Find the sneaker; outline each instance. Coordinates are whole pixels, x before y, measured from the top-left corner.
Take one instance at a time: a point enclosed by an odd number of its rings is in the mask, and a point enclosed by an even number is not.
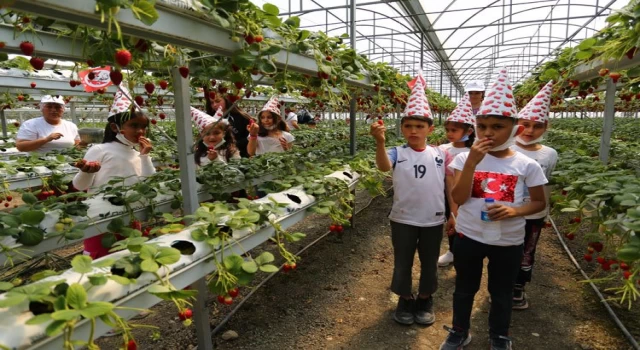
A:
[[[457,331],[444,325],[444,329],[450,333],[444,343],[443,342],[438,350],[461,350],[471,342],[471,334],[467,331]]]
[[[452,252],[451,251],[447,251],[447,252],[439,257],[438,262],[438,266],[441,267],[445,267],[451,264],[454,260],[454,256]]]
[[[418,298],[415,302],[414,319],[416,323],[423,325],[432,325],[435,321],[435,315],[433,311],[433,298],[431,295],[428,299]]]
[[[512,309],[517,310],[524,310],[528,308],[528,303],[526,298],[526,294],[523,287],[521,286],[516,286],[513,292],[513,296]]]
[[[415,301],[413,298],[407,299],[400,297],[398,303],[397,307],[394,313],[393,319],[398,323],[406,325],[410,325],[414,323],[414,319],[413,310]]]
[[[490,339],[490,350],[512,350],[512,343],[511,339],[505,336],[492,336]]]

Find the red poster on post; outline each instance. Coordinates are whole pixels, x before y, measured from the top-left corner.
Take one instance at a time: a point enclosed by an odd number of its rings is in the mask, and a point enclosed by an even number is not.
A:
[[[82,83],[86,92],[91,92],[96,91],[100,89],[105,89],[112,84],[110,77],[111,66],[103,66],[105,67],[100,67],[88,69],[80,72],[79,76]],[[93,73],[92,75],[88,73]]]

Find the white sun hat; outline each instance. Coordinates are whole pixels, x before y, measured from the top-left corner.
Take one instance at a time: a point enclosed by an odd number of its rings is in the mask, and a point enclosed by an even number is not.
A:
[[[486,90],[485,87],[484,83],[481,81],[472,81],[468,83],[467,83],[465,87],[465,92],[476,91],[481,91],[481,92]]]
[[[59,95],[51,96],[53,95],[44,95],[41,100],[40,103],[44,105],[44,104],[51,103],[59,104],[64,106],[65,104],[63,97]]]

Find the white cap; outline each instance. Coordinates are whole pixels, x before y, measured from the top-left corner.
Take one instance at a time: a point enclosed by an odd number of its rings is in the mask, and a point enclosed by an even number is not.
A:
[[[470,81],[472,82],[467,83],[465,87],[465,92],[474,91],[485,91],[485,87],[483,82],[481,81]]]
[[[64,99],[59,95],[54,96],[50,95],[44,95],[41,100],[40,103],[43,104],[50,103],[54,103],[59,104],[64,106],[65,104]]]

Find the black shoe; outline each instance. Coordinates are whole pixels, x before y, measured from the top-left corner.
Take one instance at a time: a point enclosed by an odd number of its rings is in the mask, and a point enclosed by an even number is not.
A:
[[[471,336],[468,331],[455,330],[444,325],[444,329],[450,333],[444,343],[442,343],[439,349],[442,350],[461,350],[471,342]]]
[[[512,309],[517,310],[524,310],[528,308],[529,306],[526,298],[526,294],[524,290],[524,286],[520,285],[516,285],[513,291]]]
[[[416,323],[423,325],[432,325],[435,321],[435,315],[433,311],[433,298],[431,295],[429,298],[425,299],[418,297],[415,303],[414,318]]]
[[[414,323],[414,319],[413,310],[415,301],[413,297],[410,299],[406,299],[402,297],[399,297],[398,305],[394,313],[393,319],[398,323],[406,325],[410,325]]]
[[[498,335],[496,336],[491,336],[490,341],[490,350],[512,350],[512,343],[511,339],[505,336]]]

